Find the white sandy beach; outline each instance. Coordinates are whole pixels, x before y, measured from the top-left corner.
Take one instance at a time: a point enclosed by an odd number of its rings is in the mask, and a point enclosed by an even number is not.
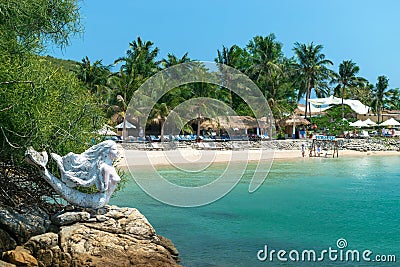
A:
[[[171,163],[180,164],[202,164],[214,162],[216,163],[223,162],[247,161],[269,160],[273,157],[274,160],[312,160],[319,157],[301,157],[301,150],[240,150],[236,151],[228,150],[207,150],[185,149],[181,149],[165,151],[126,150],[119,146],[119,150],[121,158],[117,164],[122,167],[131,166],[143,166],[151,164],[152,165],[170,165]],[[383,156],[400,155],[400,152],[394,151],[376,151],[362,152],[351,150],[343,150],[339,152],[339,157],[370,156]],[[331,159],[333,155],[329,155],[327,159]]]

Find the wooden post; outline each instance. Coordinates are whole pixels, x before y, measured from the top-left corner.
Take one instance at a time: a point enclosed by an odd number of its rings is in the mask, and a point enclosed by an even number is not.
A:
[[[314,152],[314,157],[315,155],[315,141],[317,140],[313,139],[312,144],[312,146],[310,152],[310,156],[309,154],[310,158],[312,156],[312,152]]]
[[[336,140],[336,147],[337,159],[338,157],[338,145]]]
[[[333,159],[335,157],[336,147],[336,143],[337,142],[333,141]]]

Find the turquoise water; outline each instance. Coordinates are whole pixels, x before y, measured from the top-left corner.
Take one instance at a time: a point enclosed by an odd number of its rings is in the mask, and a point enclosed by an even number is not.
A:
[[[249,165],[245,175],[237,186],[228,195],[213,203],[199,208],[181,208],[169,206],[152,199],[139,188],[133,180],[127,184],[126,188],[111,200],[111,204],[138,208],[148,219],[158,233],[171,239],[179,250],[183,265],[188,266],[348,266],[374,266],[378,263],[329,261],[327,255],[324,262],[282,262],[275,259],[262,262],[257,259],[257,252],[267,245],[269,249],[292,251],[315,250],[317,252],[330,247],[337,249],[336,241],[340,238],[346,239],[348,245],[346,249],[363,251],[367,249],[373,252],[371,258],[378,254],[383,255],[396,255],[397,263],[380,263],[379,266],[400,266],[400,157],[377,157],[371,157],[328,159],[321,158],[274,162],[267,180],[255,193],[247,193],[253,165]],[[170,180],[189,186],[192,180],[195,185],[210,180],[211,175],[224,167],[216,165],[200,175],[185,175],[172,168],[163,167],[158,171]]]

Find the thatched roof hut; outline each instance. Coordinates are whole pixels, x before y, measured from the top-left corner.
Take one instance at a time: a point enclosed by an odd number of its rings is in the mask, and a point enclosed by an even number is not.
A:
[[[310,122],[308,120],[301,117],[299,117],[295,116],[297,117],[292,118],[294,117],[290,118],[283,119],[278,123],[282,126],[286,126],[301,125],[310,125]]]
[[[265,128],[269,125],[266,122],[266,118],[264,117],[259,120],[259,122],[254,118],[250,116],[218,116],[218,119],[207,119],[203,121],[199,126],[203,129],[207,129],[212,128],[210,129],[216,130],[221,128],[226,129],[246,129]]]

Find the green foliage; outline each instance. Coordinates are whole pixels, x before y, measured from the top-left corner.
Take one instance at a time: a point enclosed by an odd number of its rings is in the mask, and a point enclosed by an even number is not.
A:
[[[77,0],[0,0],[0,45],[2,53],[0,55],[0,147],[3,157],[11,158],[20,161],[27,146],[33,145],[37,149],[48,149],[62,154],[71,151],[81,151],[85,148],[92,130],[100,128],[102,116],[92,97],[71,72],[62,67],[52,59],[40,57],[35,54],[43,50],[47,45],[54,44],[58,46],[64,46],[68,44],[70,35],[78,34],[81,30],[79,9]]]
[[[37,149],[45,149],[62,155],[72,151],[79,153],[88,147],[93,130],[100,129],[104,122],[103,115],[94,98],[82,85],[72,73],[61,68],[54,67],[51,63],[42,58],[35,56],[26,56],[23,65],[15,64],[3,57],[0,58],[0,70],[1,80],[12,81],[12,83],[1,83],[0,98],[0,142],[2,155],[15,158],[21,161],[26,147],[31,146]]]
[[[79,71],[79,63],[73,60],[68,60],[56,58],[47,55],[44,58],[46,61],[51,62],[52,66],[58,68],[62,68],[62,69],[70,71],[76,73]]]
[[[344,110],[345,118],[349,121],[342,121],[342,108],[340,105],[336,105],[331,108],[327,110],[327,114],[323,116],[319,117],[312,117],[312,123],[317,125],[319,129],[326,129],[327,134],[332,135],[339,135],[343,134],[343,131],[349,131],[354,128],[349,126],[349,122],[355,121],[354,113],[349,106],[345,105]]]
[[[378,117],[378,121],[376,122],[380,123],[380,115],[384,106],[385,94],[386,88],[387,90],[389,80],[386,76],[382,75],[383,76],[378,76],[378,80],[375,87],[372,90],[373,96],[372,105],[372,109],[376,112],[377,112]]]
[[[299,79],[296,81],[299,87],[298,96],[299,100],[305,93],[306,97],[306,103],[310,97],[312,88],[316,93],[317,97],[323,97],[328,95],[330,90],[329,89],[327,80],[329,79],[333,72],[326,67],[333,64],[331,61],[325,58],[326,56],[322,53],[323,45],[316,45],[312,42],[307,45],[296,42],[294,49],[297,61],[293,66],[293,71],[298,75]],[[306,105],[306,117],[307,115],[308,106]]]
[[[385,101],[384,99],[385,108],[387,108],[393,110],[400,110],[400,89],[398,88],[388,90],[385,94]]]
[[[67,45],[69,41],[69,37],[81,31],[79,9],[77,0],[0,0],[0,46],[3,51],[8,51],[12,54],[20,53],[24,51],[38,51],[49,43],[52,43],[61,46]]]
[[[104,66],[100,60],[96,60],[93,65],[87,56],[83,58],[81,63],[78,63],[77,74],[78,79],[88,86],[88,88],[92,93],[97,94],[101,99],[101,90],[99,90],[101,87],[106,85],[108,77],[110,74],[110,66]]]

